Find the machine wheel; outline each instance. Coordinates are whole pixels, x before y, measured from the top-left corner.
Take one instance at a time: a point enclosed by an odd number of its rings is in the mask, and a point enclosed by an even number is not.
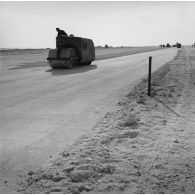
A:
[[[71,60],[53,60],[49,61],[50,67],[54,69],[72,69],[76,63],[77,61],[73,58],[69,59]]]
[[[82,62],[81,65],[90,65],[91,63],[91,61],[86,61],[88,62]]]
[[[59,55],[57,49],[50,50],[49,53],[48,57],[47,59],[51,68],[56,69],[63,69],[67,68],[68,69],[72,69],[73,67],[73,66],[78,64],[78,58],[76,54],[76,52],[74,48],[63,48],[62,50],[61,48]]]
[[[91,61],[89,61],[85,64],[88,65],[92,64],[91,63]]]

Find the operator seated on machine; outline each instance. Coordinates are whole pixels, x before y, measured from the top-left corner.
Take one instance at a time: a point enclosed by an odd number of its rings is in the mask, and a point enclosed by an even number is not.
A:
[[[68,36],[68,35],[65,31],[58,28],[56,28],[57,33],[58,31],[57,37],[62,36]],[[60,56],[61,48],[57,48],[57,58],[61,57]]]
[[[65,31],[58,28],[56,28],[57,33],[58,32],[57,36],[59,36],[63,35],[64,36],[68,36],[68,35]]]

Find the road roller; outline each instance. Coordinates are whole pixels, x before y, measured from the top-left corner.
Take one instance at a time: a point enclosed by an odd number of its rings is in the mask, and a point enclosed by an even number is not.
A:
[[[90,63],[95,60],[95,50],[93,41],[90,39],[78,37],[61,35],[56,37],[56,49],[50,49],[47,60],[52,69],[62,68],[60,69],[66,68],[71,69],[75,66],[88,65],[92,64]]]

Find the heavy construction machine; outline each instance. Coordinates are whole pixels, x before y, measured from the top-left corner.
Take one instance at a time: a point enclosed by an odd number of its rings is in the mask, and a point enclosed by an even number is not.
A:
[[[56,49],[51,49],[49,52],[47,60],[52,69],[59,68],[66,68],[70,69],[77,65],[79,66],[82,65],[90,65],[93,60],[94,62],[95,58],[95,50],[93,41],[91,39],[81,38],[82,37],[66,36],[62,35],[56,37]]]

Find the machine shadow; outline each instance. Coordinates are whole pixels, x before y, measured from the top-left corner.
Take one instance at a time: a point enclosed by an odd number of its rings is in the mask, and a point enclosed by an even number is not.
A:
[[[96,69],[97,69],[97,65],[93,64],[92,65],[84,66],[77,66],[72,69],[52,69],[46,70],[46,72],[50,72],[52,76],[60,76],[64,75],[77,74],[89,71]]]

